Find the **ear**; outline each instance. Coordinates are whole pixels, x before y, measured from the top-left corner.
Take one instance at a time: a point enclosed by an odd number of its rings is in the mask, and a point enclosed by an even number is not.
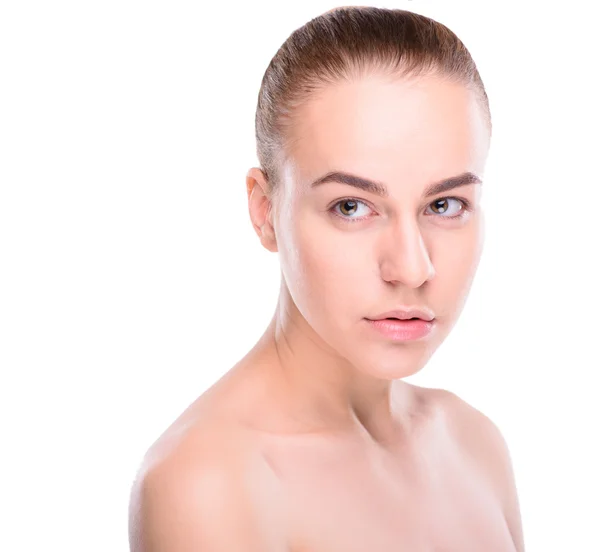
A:
[[[262,244],[266,249],[272,252],[278,252],[272,217],[272,203],[268,196],[267,192],[269,188],[265,175],[261,169],[254,167],[248,171],[246,178],[246,184],[248,199],[249,212],[252,224],[255,231],[259,237]]]

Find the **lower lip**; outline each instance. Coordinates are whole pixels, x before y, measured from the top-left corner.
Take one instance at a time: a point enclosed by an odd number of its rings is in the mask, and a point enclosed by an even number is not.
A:
[[[396,341],[415,340],[427,336],[431,331],[434,324],[434,320],[430,321],[420,320],[391,320],[389,319],[375,320],[366,319],[371,326],[387,337]]]

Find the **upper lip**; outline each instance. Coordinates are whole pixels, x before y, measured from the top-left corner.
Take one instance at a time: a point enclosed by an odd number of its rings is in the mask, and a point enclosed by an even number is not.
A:
[[[382,313],[369,319],[374,320],[379,320],[387,318],[397,318],[403,320],[409,319],[415,317],[428,321],[430,321],[434,318],[434,314],[429,308],[413,307],[400,307],[400,308],[390,311]]]

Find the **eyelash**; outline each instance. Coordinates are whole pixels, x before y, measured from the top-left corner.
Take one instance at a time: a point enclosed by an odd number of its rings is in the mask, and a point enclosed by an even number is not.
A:
[[[463,208],[458,215],[444,217],[443,215],[439,215],[442,219],[451,220],[458,220],[464,218],[469,211],[471,211],[471,205],[469,201],[465,199],[452,196],[447,197],[442,197],[438,198],[429,204],[442,200],[456,200],[463,204]],[[356,198],[347,197],[349,198],[344,198],[336,202],[330,209],[331,212],[332,210],[339,205],[347,201],[350,201],[370,206],[365,202]],[[339,218],[350,223],[359,222],[369,217],[355,218],[344,216],[334,212],[333,214]]]

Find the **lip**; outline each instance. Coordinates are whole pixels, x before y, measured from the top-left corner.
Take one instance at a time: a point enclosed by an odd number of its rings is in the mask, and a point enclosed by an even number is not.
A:
[[[386,337],[395,341],[407,341],[420,339],[427,336],[433,329],[435,323],[434,319],[430,321],[421,319],[413,320],[393,320],[383,319],[377,320],[365,319],[373,329]]]
[[[396,318],[400,320],[407,320],[413,318],[420,318],[421,320],[431,322],[435,316],[431,310],[425,307],[403,307],[382,313],[371,318],[366,319],[375,321],[389,318]]]

